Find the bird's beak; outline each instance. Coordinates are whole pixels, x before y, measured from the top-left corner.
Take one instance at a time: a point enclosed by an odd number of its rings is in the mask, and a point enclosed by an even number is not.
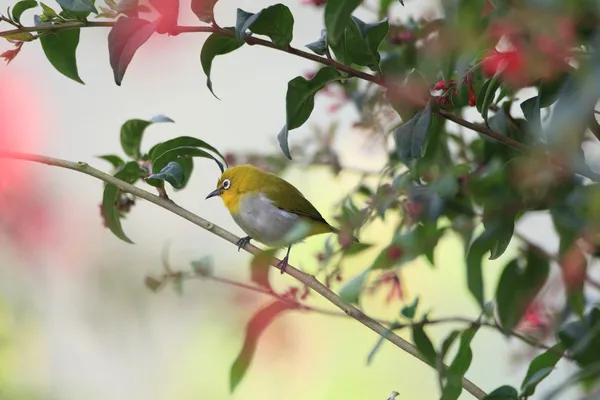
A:
[[[209,195],[205,198],[208,199],[215,196],[220,196],[222,194],[223,190],[220,188],[219,188],[208,194]]]

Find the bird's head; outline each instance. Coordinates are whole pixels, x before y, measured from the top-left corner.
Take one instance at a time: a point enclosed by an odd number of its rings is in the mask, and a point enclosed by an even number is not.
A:
[[[241,196],[248,193],[258,192],[261,186],[260,177],[264,174],[260,170],[250,165],[238,165],[224,171],[219,179],[215,190],[208,194],[206,199],[217,196],[220,196],[227,208],[231,211],[236,210]]]

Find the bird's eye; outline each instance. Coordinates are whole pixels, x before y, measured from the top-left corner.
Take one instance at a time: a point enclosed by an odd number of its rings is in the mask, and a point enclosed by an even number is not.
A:
[[[222,188],[225,190],[229,189],[230,188],[230,184],[231,184],[229,179],[225,179],[222,184]]]

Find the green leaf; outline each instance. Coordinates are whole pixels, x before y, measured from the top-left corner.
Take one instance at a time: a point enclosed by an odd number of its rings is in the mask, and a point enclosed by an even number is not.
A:
[[[374,347],[369,354],[367,358],[367,365],[371,364],[375,355],[389,336],[393,331],[393,330],[398,329],[402,327],[402,325],[398,323],[392,323],[387,329],[384,334],[379,337]]]
[[[329,83],[338,80],[342,78],[341,74],[333,67],[328,67],[321,68],[311,80],[307,80],[303,77],[299,76],[289,81],[286,97],[286,124],[278,136],[279,143],[282,150],[287,158],[291,159],[288,143],[288,135],[289,131],[297,128],[304,124],[308,119],[314,108],[314,98],[317,92],[324,88]]]
[[[345,36],[345,62],[369,67],[377,72],[380,59],[378,49],[381,43],[388,33],[389,25],[387,18],[376,23],[370,24],[365,23],[352,15],[351,20],[353,21],[347,25]]]
[[[63,30],[51,34],[40,36],[40,41],[44,52],[48,60],[55,68],[58,71],[65,76],[79,83],[84,84],[78,73],[76,58],[76,52],[79,41],[80,33],[80,28]]]
[[[245,33],[248,28],[252,33],[262,35],[268,36],[272,41],[276,47],[283,49],[287,48],[291,42],[293,37],[293,31],[294,19],[288,7],[282,4],[276,4],[262,10],[258,13],[254,14],[246,12],[240,9],[237,10],[236,33],[238,44],[243,45]]]
[[[173,123],[173,120],[165,116],[159,115],[149,120],[135,119],[128,120],[121,126],[120,135],[120,140],[122,148],[126,154],[136,160],[138,160],[142,158],[140,147],[144,132],[147,127],[155,123],[159,123],[168,122]]]
[[[271,264],[276,253],[277,249],[269,249],[262,251],[254,256],[251,262],[251,280],[260,286],[270,291],[273,290],[269,280],[269,272],[271,268]]]
[[[182,146],[171,149],[165,152],[153,161],[152,170],[153,173],[159,173],[170,161],[185,161],[180,158],[198,157],[214,160],[222,171],[223,167],[220,161],[213,155],[199,148],[192,146]],[[185,179],[184,184],[190,176],[188,176],[183,178]],[[152,183],[149,179],[147,183]]]
[[[113,155],[101,155],[103,156],[98,156],[96,157],[104,160],[112,164],[113,167],[116,168],[122,167],[125,163],[119,156]]]
[[[514,233],[514,215],[503,215],[502,217],[489,221],[490,220],[484,221],[485,230],[491,232],[487,235],[493,237],[492,244],[490,248],[490,260],[494,260],[500,257],[506,250],[511,240]]]
[[[415,315],[419,302],[419,297],[417,296],[411,304],[403,307],[401,310],[401,315],[409,319],[413,319]]]
[[[483,398],[483,400],[519,400],[518,393],[516,389],[510,386],[505,385],[498,388],[494,390]]]
[[[356,9],[361,2],[361,0],[328,0],[325,6],[324,14],[325,26],[328,32],[328,42],[335,45],[342,39],[345,30],[349,23],[352,12]]]
[[[594,307],[580,320],[573,321],[561,327],[558,333],[558,337],[560,341],[569,352],[571,356],[577,363],[581,367],[588,367],[600,360],[600,308]]]
[[[429,365],[435,367],[437,355],[434,347],[431,341],[427,335],[424,330],[423,325],[419,324],[414,324],[412,327],[412,337],[416,347]]]
[[[195,274],[204,277],[211,276],[213,273],[213,262],[211,256],[206,256],[198,260],[194,260],[190,263],[193,270]]]
[[[106,184],[104,189],[102,205],[102,214],[110,231],[123,241],[129,243],[133,243],[126,235],[123,230],[121,225],[119,212],[116,208],[116,202],[118,197],[119,189],[115,186],[110,184]],[[124,165],[122,169],[113,176],[132,185],[134,183],[145,173],[134,160]]]
[[[327,54],[328,47],[327,40],[327,30],[322,28],[320,37],[317,41],[307,44],[306,47],[315,53],[319,55],[324,56]]]
[[[293,304],[276,301],[255,314],[247,325],[245,340],[241,351],[232,365],[230,372],[230,391],[233,392],[239,384],[245,375],[249,367],[256,350],[258,340],[261,334],[274,319],[283,312],[296,307]]]
[[[218,0],[191,0],[191,8],[194,14],[203,22],[208,23],[212,23],[214,20],[214,6]]]
[[[97,12],[94,5],[94,0],[56,0],[62,8],[71,11],[81,13],[95,13]]]
[[[166,181],[171,184],[174,188],[179,189],[183,187],[184,177],[184,172],[182,167],[179,163],[172,161],[162,168],[159,173],[154,174],[150,175],[147,179],[156,179]]]
[[[120,86],[127,68],[136,52],[152,35],[156,30],[161,21],[161,17],[152,22],[137,18],[121,17],[117,21],[109,33],[108,38],[108,44],[110,60],[110,64],[113,72],[115,83]]]
[[[490,78],[484,85],[478,95],[477,102],[477,109],[481,114],[483,118],[486,122],[490,106],[493,102],[496,94],[496,92],[501,85],[501,82],[498,78],[498,72],[494,77]],[[483,99],[479,103],[479,95]]]
[[[369,267],[362,272],[344,284],[344,285],[340,290],[339,295],[343,301],[349,304],[359,304],[360,296],[362,292],[363,286],[370,270]]]
[[[202,140],[194,137],[186,136],[181,136],[161,143],[152,148],[149,154],[151,161],[154,162],[166,152],[179,147],[190,146],[208,150],[216,154],[219,158],[222,164],[218,164],[222,172],[224,172],[224,168],[223,164],[226,164],[225,157],[214,147]]]
[[[414,115],[410,120],[406,122],[397,129],[394,134],[394,138],[396,143],[396,151],[400,161],[406,164],[415,159],[421,158],[424,154],[426,149],[429,129],[431,125],[432,115],[430,103],[428,103],[425,109]]]
[[[562,357],[564,350],[563,346],[559,343],[551,348],[551,349],[539,355],[531,361],[526,375],[521,385],[521,396],[529,397],[533,395],[538,384],[550,374],[558,362]]]
[[[343,250],[344,257],[345,256],[349,256],[358,254],[372,247],[372,244],[359,242],[354,242],[356,243],[353,243],[348,247]]]
[[[22,0],[17,3],[14,6],[12,10],[12,19],[19,24],[21,23],[20,20],[21,15],[27,10],[35,7],[38,5],[37,1],[33,0]]]
[[[499,319],[506,335],[510,335],[513,330],[521,320],[527,308],[536,296],[547,279],[549,272],[549,264],[548,260],[539,256],[534,251],[530,250],[528,256],[527,264],[525,268],[521,269],[517,260],[512,260],[504,269],[501,275],[496,293],[496,299]]]
[[[442,391],[442,395],[440,400],[457,400],[462,391],[462,379],[470,366],[472,359],[472,352],[470,345],[474,336],[479,328],[480,326],[476,325],[469,328],[462,333],[459,348],[455,357],[448,369],[446,375],[446,383]]]
[[[237,49],[243,45],[238,42],[235,36],[230,36],[213,33],[206,40],[202,48],[200,57],[203,70],[207,77],[207,86],[213,95],[218,99],[218,98],[214,92],[212,82],[210,78],[211,71],[214,58],[219,55],[223,55],[231,52]],[[233,31],[234,29],[228,26],[226,29]]]

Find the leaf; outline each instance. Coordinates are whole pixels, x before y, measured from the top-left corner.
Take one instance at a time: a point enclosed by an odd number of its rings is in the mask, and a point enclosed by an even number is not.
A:
[[[240,9],[237,10],[236,31],[236,38],[241,46],[244,42],[244,37],[248,29],[253,33],[268,36],[272,41],[276,47],[283,49],[287,48],[291,42],[293,37],[293,31],[294,19],[288,7],[282,4],[276,4],[266,8],[255,14],[249,13]]]
[[[343,248],[343,252],[344,256],[349,256],[358,254],[372,247],[372,244],[359,242],[354,242],[356,243],[353,243],[348,247],[344,249]]]
[[[211,276],[213,273],[213,264],[211,256],[206,256],[198,260],[191,261],[191,266],[195,274],[204,277]]]
[[[506,250],[511,240],[514,233],[514,215],[505,215],[500,218],[489,221],[484,221],[485,230],[490,232],[488,235],[494,238],[493,243],[490,249],[490,260],[494,260],[501,256]]]
[[[63,30],[51,34],[40,36],[40,41],[44,52],[48,60],[55,68],[58,71],[65,76],[79,83],[84,84],[78,73],[76,58],[76,52],[79,41],[80,33],[80,28]]]
[[[513,260],[504,268],[499,281],[496,293],[496,299],[499,319],[506,335],[510,335],[514,329],[521,320],[527,308],[539,292],[548,277],[549,271],[549,264],[548,260],[537,255],[534,251],[529,250],[527,264],[523,270],[519,267],[518,260]]]
[[[554,346],[549,350],[539,355],[531,361],[526,375],[521,385],[521,396],[529,397],[533,395],[538,384],[550,374],[558,362],[562,357],[564,350],[563,345],[559,343]]]
[[[320,37],[317,41],[307,44],[306,47],[315,53],[319,55],[324,56],[327,54],[328,47],[327,40],[327,30],[322,28]]]
[[[214,20],[214,6],[218,0],[191,0],[191,8],[194,14],[203,22],[208,23],[212,23]]]
[[[401,310],[401,315],[409,319],[413,319],[415,315],[419,302],[419,297],[417,296],[411,304],[403,307]]]
[[[484,85],[478,95],[476,105],[478,110],[481,114],[483,118],[486,122],[490,106],[493,102],[495,97],[496,92],[501,85],[501,80],[498,79],[498,75],[501,71],[496,73],[496,75],[489,79]],[[479,100],[481,97],[481,103]]]
[[[213,155],[197,147],[193,146],[182,146],[171,149],[165,152],[159,156],[153,161],[152,170],[153,174],[158,172],[171,161],[174,161],[180,158],[191,157],[197,157],[209,159],[214,160],[223,172],[223,167],[220,161]]]
[[[186,136],[181,136],[161,143],[152,148],[149,154],[150,159],[153,163],[161,156],[168,151],[175,149],[175,148],[188,146],[195,147],[211,151],[217,155],[221,163],[217,163],[222,172],[224,172],[224,164],[226,164],[225,157],[214,147],[202,140],[194,137]]]
[[[427,139],[432,117],[431,107],[429,102],[425,109],[414,115],[410,120],[406,122],[397,129],[394,134],[394,138],[396,142],[396,151],[401,162],[407,164],[412,160],[420,158],[424,155],[427,144]]]
[[[351,20],[346,29],[345,44],[345,64],[353,63],[359,65],[369,67],[377,72],[380,59],[378,49],[381,43],[388,33],[389,25],[387,18],[372,24],[368,24],[353,16],[352,15]]]
[[[400,324],[395,322],[388,327],[384,334],[380,336],[377,342],[374,347],[369,354],[367,358],[367,365],[371,364],[375,355],[389,336],[393,331],[393,330],[401,328],[403,326]]]
[[[516,389],[510,386],[505,385],[498,388],[494,390],[483,398],[483,400],[519,400],[518,393]]]
[[[274,290],[273,289],[269,281],[269,273],[271,265],[277,249],[268,249],[256,254],[253,258],[251,262],[251,280],[258,285],[270,291]]]
[[[129,156],[136,160],[138,160],[142,158],[140,147],[144,132],[146,128],[154,123],[169,122],[173,123],[174,121],[167,117],[163,116],[159,116],[150,120],[134,119],[127,120],[121,127],[120,134],[120,140],[123,151]]]
[[[112,164],[113,167],[116,168],[122,167],[125,163],[119,156],[113,155],[101,155],[103,156],[98,156],[96,157],[104,160]]]
[[[219,55],[223,55],[231,52],[237,49],[243,45],[238,42],[235,36],[230,36],[213,33],[206,40],[202,48],[200,57],[203,70],[207,77],[207,86],[213,95],[218,99],[218,98],[214,92],[212,82],[210,78],[211,71],[214,58]],[[224,29],[227,29],[233,31],[234,29],[230,27]]]
[[[19,24],[21,23],[20,20],[21,15],[27,10],[35,7],[38,5],[37,1],[33,0],[22,0],[17,3],[14,6],[12,10],[12,19]]]
[[[328,0],[325,5],[324,16],[325,22],[325,26],[328,32],[328,41],[332,44],[337,44],[341,39],[347,26],[350,22],[350,18],[352,13],[358,6],[361,2],[361,0]]]
[[[437,355],[434,347],[431,341],[425,332],[422,324],[414,324],[412,327],[412,333],[413,341],[420,353],[425,359],[427,363],[431,366],[435,367]],[[424,323],[426,320],[424,318]]]
[[[178,24],[179,6],[179,0],[150,0],[150,4],[159,12],[162,17],[161,20],[156,29],[156,32],[161,34],[173,31]]]
[[[116,208],[116,203],[119,191],[117,187],[111,184],[106,184],[103,192],[102,211],[103,217],[112,233],[122,240],[128,243],[133,243],[126,235],[123,230],[121,225],[119,212]],[[124,165],[122,169],[115,174],[114,177],[131,184],[135,183],[143,174],[143,170],[138,165],[135,161],[131,161]]]
[[[75,12],[82,13],[95,13],[97,12],[94,5],[94,0],[57,0],[58,4],[64,9]]]
[[[471,363],[473,354],[470,345],[473,338],[480,326],[476,325],[465,330],[461,335],[460,345],[456,355],[449,367],[446,374],[446,383],[442,391],[442,395],[440,400],[457,400],[462,391],[462,379],[467,371]]]
[[[558,333],[558,337],[560,341],[569,352],[571,356],[577,363],[581,367],[588,367],[600,360],[600,308],[594,307],[580,320],[573,321],[561,327]]]
[[[246,373],[256,350],[258,339],[262,333],[267,327],[278,315],[287,310],[295,308],[293,304],[276,301],[255,314],[249,322],[246,328],[246,334],[243,346],[241,351],[232,365],[230,372],[230,391],[233,392],[242,380]]]
[[[161,21],[161,17],[152,22],[137,18],[122,17],[117,20],[109,33],[108,38],[108,43],[110,62],[116,84],[120,86],[127,68],[136,52],[152,35],[156,30]]]
[[[179,163],[172,161],[162,168],[159,173],[152,174],[146,179],[157,179],[161,180],[166,181],[171,184],[174,188],[179,189],[183,187],[184,177],[184,172],[182,167]]]
[[[340,298],[345,302],[349,304],[359,304],[360,295],[362,291],[364,283],[370,271],[370,268],[368,268],[344,284],[339,293]]]
[[[307,80],[303,77],[299,76],[289,81],[286,97],[286,124],[278,136],[279,143],[282,150],[287,158],[291,159],[288,143],[288,132],[303,125],[308,119],[314,108],[314,96],[329,83],[338,80],[342,78],[341,74],[333,67],[328,66],[321,68],[311,80]]]

